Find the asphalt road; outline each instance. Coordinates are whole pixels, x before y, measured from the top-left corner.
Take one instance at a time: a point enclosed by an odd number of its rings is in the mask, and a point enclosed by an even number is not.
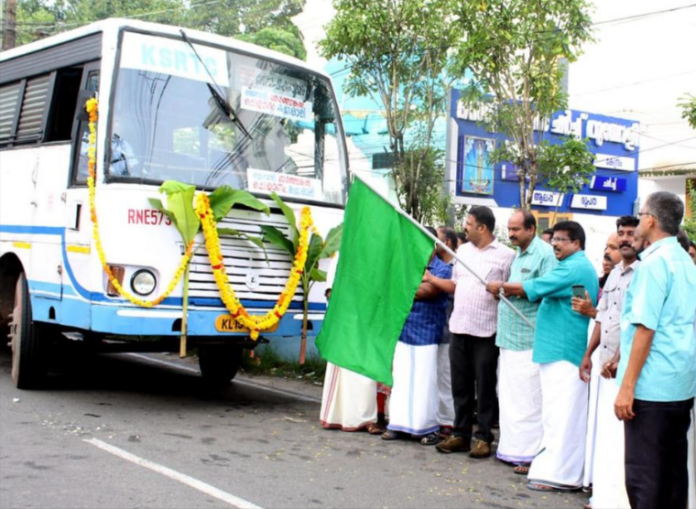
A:
[[[301,381],[241,376],[229,387],[214,392],[204,386],[196,371],[196,365],[170,356],[111,355],[63,360],[44,391],[17,391],[11,383],[9,351],[0,351],[0,508],[213,508],[222,507],[275,508],[326,507],[347,508],[580,507],[587,497],[581,494],[548,494],[529,491],[525,486],[525,479],[494,459],[474,460],[460,454],[444,455],[415,442],[387,442],[366,434],[323,430],[317,423],[321,388]]]

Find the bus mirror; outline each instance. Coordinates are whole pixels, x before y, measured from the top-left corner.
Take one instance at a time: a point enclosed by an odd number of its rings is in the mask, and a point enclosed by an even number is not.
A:
[[[76,118],[81,121],[88,121],[89,117],[87,112],[85,106],[88,100],[95,97],[96,93],[93,91],[83,90],[79,92],[77,104]]]

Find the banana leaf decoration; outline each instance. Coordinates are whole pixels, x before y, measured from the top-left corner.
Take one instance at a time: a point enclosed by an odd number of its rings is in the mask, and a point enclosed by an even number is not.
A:
[[[188,245],[195,237],[201,227],[200,220],[195,211],[193,202],[196,190],[196,186],[175,181],[165,181],[158,191],[166,196],[166,205],[159,199],[153,198],[149,199],[150,204],[169,218],[180,234],[184,245]],[[235,205],[242,205],[269,215],[270,211],[268,206],[246,191],[234,189],[226,185],[214,190],[209,196],[211,208],[217,223],[225,217]],[[180,346],[180,356],[185,358],[187,349],[187,329],[189,278],[190,263],[185,270],[183,282],[183,303],[182,332]],[[267,254],[263,246],[263,239],[248,235],[232,228],[218,228],[218,234],[241,238],[250,242],[262,249],[268,262]]]
[[[299,361],[300,365],[304,364],[306,356],[306,345],[308,321],[308,314],[309,296],[311,289],[316,282],[325,282],[327,278],[326,272],[318,268],[320,260],[330,258],[339,250],[342,236],[343,224],[331,229],[324,240],[318,233],[312,233],[310,238],[307,257],[301,279],[303,291],[303,320]],[[293,210],[285,204],[277,194],[273,193],[271,197],[279,207],[290,225],[292,237],[288,238],[281,230],[269,225],[261,225],[261,229],[264,233],[264,240],[288,252],[292,258],[297,250],[299,239],[299,232],[296,226],[297,222]]]

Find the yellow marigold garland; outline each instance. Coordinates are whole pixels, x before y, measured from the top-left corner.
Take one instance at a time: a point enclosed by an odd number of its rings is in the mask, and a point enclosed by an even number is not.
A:
[[[210,207],[208,196],[202,193],[196,196],[195,206],[196,212],[200,218],[213,274],[223,302],[235,321],[240,325],[248,329],[253,340],[257,339],[260,332],[270,329],[276,325],[287,310],[299,284],[308,254],[309,234],[313,224],[309,207],[304,207],[301,212],[300,233],[298,246],[289,278],[274,307],[264,315],[250,315],[238,299],[229,282],[220,245],[217,229],[217,225]]]
[[[136,305],[148,308],[156,306],[169,296],[178,284],[192,255],[193,247],[193,240],[188,244],[179,266],[165,292],[153,300],[142,300],[125,290],[114,276],[106,261],[106,257],[102,247],[96,210],[95,172],[96,154],[96,124],[98,117],[98,101],[92,97],[86,104],[86,109],[89,115],[89,134],[88,161],[89,175],[87,180],[89,191],[89,199],[94,241],[102,266],[110,282],[120,295]]]

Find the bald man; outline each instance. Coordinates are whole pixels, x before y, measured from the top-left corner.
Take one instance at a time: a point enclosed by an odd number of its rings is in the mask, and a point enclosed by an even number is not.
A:
[[[603,261],[602,265],[603,273],[600,279],[600,296],[609,275],[613,269],[622,259],[620,248],[619,243],[620,245],[618,234],[615,232],[608,237],[603,257]]]

